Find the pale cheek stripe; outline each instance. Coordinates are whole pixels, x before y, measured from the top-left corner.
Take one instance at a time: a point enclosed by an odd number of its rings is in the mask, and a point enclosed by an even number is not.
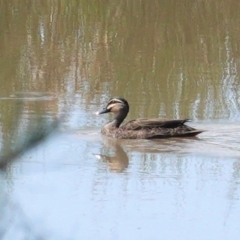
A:
[[[115,104],[112,104],[108,106],[107,109],[109,110],[113,107],[114,107]]]
[[[111,103],[113,101],[120,103],[124,103],[120,100],[118,99],[112,99],[108,102]]]

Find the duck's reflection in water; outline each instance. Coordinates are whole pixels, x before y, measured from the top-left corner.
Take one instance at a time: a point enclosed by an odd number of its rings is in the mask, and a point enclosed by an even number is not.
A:
[[[107,163],[109,167],[110,171],[115,172],[121,173],[122,172],[127,168],[129,163],[129,159],[126,153],[122,147],[121,144],[121,140],[115,139],[105,138],[103,144],[104,142],[104,147],[103,152],[109,152],[109,149],[114,152],[114,155],[108,154],[94,154],[97,158]]]

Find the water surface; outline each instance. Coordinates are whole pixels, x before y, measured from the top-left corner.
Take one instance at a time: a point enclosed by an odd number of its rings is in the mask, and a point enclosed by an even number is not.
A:
[[[2,218],[0,225],[0,238],[5,240],[46,239],[129,239],[238,240],[240,232],[238,222],[240,211],[240,115],[239,58],[240,4],[237,0],[217,1],[146,1],[142,2],[116,1],[76,1],[46,2],[25,0],[8,2],[0,1],[0,51],[0,139],[2,160],[14,153],[37,134],[48,130],[52,123],[59,121],[60,125],[48,138],[17,157],[0,173],[0,210]],[[101,110],[112,96],[124,96],[130,103],[130,112],[127,120],[143,117],[191,118],[190,126],[207,130],[195,138],[150,140],[117,140],[101,136],[100,129],[112,116],[96,116],[94,112]]]

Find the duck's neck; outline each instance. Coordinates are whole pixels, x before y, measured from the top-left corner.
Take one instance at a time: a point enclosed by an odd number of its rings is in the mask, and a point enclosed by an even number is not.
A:
[[[119,128],[121,124],[126,117],[128,113],[129,112],[119,112],[115,117],[113,121],[111,122],[112,126],[113,126],[117,128]]]

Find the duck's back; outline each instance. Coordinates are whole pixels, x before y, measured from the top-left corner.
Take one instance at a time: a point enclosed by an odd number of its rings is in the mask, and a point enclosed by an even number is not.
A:
[[[182,126],[187,122],[191,120],[187,119],[183,119],[173,120],[154,118],[156,119],[151,119],[139,118],[141,119],[132,120],[121,127],[125,129],[126,130],[138,130],[145,129],[168,128],[176,128],[180,126]]]
[[[129,121],[129,122],[122,126],[116,129],[115,130],[114,137],[118,138],[127,139],[153,139],[173,137],[182,137],[195,136],[200,133],[204,131],[200,130],[197,130],[184,124],[184,123],[189,121],[189,119],[172,120],[158,119],[137,119],[135,120]]]

